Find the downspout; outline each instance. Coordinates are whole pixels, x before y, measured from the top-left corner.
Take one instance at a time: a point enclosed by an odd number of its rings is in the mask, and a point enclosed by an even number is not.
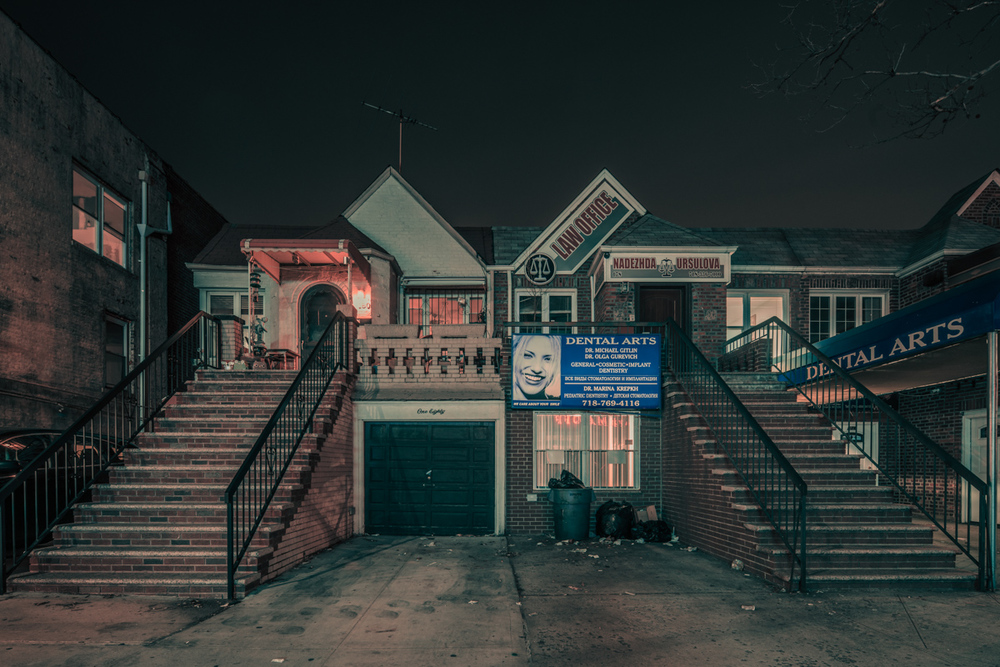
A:
[[[493,269],[488,268],[486,272],[486,290],[485,315],[484,320],[485,326],[485,336],[492,339],[495,326],[494,296],[495,272]]]
[[[513,322],[513,311],[514,307],[513,298],[513,270],[507,270],[507,322]]]
[[[145,359],[147,353],[148,331],[148,238],[156,233],[167,235],[172,234],[171,195],[167,191],[166,212],[167,230],[150,227],[148,223],[148,198],[149,162],[147,157],[145,163],[145,169],[139,171],[139,179],[141,183],[141,221],[137,226],[140,236],[140,265],[139,269],[140,287],[138,351],[138,359],[140,363]]]
[[[986,472],[987,492],[986,521],[985,525],[986,535],[979,538],[985,541],[985,591],[995,591],[996,578],[997,500],[996,496],[997,488],[997,432],[998,372],[998,338],[996,329],[988,332],[988,375],[987,388],[988,400],[987,423],[987,459]]]

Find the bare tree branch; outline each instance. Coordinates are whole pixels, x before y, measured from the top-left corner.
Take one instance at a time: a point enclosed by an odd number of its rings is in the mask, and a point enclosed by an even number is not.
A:
[[[762,76],[748,87],[759,95],[779,94],[805,97],[814,104],[806,119],[817,125],[820,131],[828,131],[864,111],[877,127],[887,123],[892,129],[875,136],[876,143],[901,138],[932,138],[944,132],[955,120],[978,119],[983,99],[996,88],[1000,63],[1000,0],[805,0],[789,6],[782,22],[788,29],[791,44],[779,48],[772,62],[757,66]]]

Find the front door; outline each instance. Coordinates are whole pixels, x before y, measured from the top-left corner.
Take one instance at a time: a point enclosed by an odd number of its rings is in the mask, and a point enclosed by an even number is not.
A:
[[[681,330],[685,330],[684,303],[684,289],[676,287],[648,286],[640,286],[638,293],[638,321],[645,322],[664,322],[669,319],[673,319]]]
[[[327,285],[317,285],[307,290],[300,303],[300,336],[302,361],[306,360],[337,312],[337,306],[344,303],[343,297],[332,287]]]

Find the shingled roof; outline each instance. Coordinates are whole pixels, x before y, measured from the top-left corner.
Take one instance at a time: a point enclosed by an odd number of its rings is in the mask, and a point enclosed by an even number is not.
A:
[[[623,225],[605,242],[609,245],[624,246],[710,246],[723,245],[717,240],[705,235],[701,234],[701,230],[694,230],[674,224],[650,214],[646,214],[631,224]]]
[[[546,227],[493,227],[493,238],[494,260],[497,265],[509,265],[533,242],[545,231]]]
[[[910,265],[939,252],[947,251],[970,252],[1000,242],[1000,231],[988,226],[959,217],[958,212],[976,193],[986,180],[991,178],[992,172],[976,180],[954,194],[919,232],[919,238],[915,241],[905,264]]]
[[[316,226],[238,225],[227,223],[195,258],[192,263],[199,264],[225,266],[237,266],[246,264],[246,259],[240,249],[242,240],[250,238],[255,239],[347,239],[360,249],[368,248],[388,254],[384,249],[369,238],[341,216],[332,222]]]

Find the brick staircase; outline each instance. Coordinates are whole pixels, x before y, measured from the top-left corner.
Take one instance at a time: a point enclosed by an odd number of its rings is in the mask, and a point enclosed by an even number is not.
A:
[[[122,465],[111,468],[107,482],[94,487],[91,500],[74,507],[74,522],[56,527],[51,545],[33,552],[28,573],[10,577],[11,590],[72,593],[174,595],[197,598],[224,598],[227,594],[225,489],[294,378],[295,371],[200,371],[196,380],[170,400],[156,420],[153,430],[140,436],[136,448],[126,451]],[[351,535],[354,520],[347,519],[351,487],[350,416],[341,413],[350,406],[347,377],[337,375],[315,416],[312,430],[304,438],[239,571],[237,585],[238,596],[301,561],[307,555]],[[329,508],[329,499],[308,498],[331,488],[341,507]],[[321,504],[329,514],[321,521],[309,520]]]
[[[861,455],[847,455],[845,441],[833,439],[834,429],[824,417],[767,374],[725,373],[723,377],[808,485],[807,528],[807,580],[811,590],[889,586],[908,586],[920,588],[974,589],[977,573],[956,568],[957,548],[935,544],[933,528],[913,523],[910,506],[895,503],[891,486],[879,485],[874,471],[860,469]],[[700,424],[689,428],[701,433],[697,440],[705,448],[702,456],[713,461],[711,473],[737,524],[741,524],[755,554],[753,560],[766,565],[765,578],[787,586],[791,568],[787,551],[750,497],[736,471]]]

